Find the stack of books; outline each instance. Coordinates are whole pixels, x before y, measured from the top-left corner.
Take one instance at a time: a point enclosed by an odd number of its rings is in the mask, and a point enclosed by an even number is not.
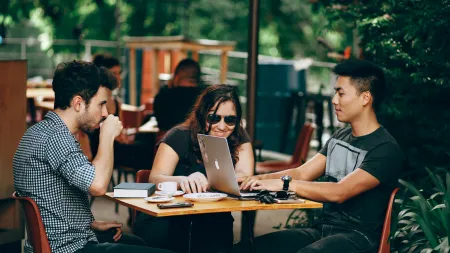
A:
[[[145,198],[150,196],[154,193],[156,188],[155,184],[149,183],[126,183],[124,182],[114,187],[114,197],[117,198]]]

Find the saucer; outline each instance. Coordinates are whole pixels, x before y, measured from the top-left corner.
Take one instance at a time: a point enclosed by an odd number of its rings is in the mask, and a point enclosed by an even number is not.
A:
[[[167,202],[171,201],[175,199],[174,197],[162,196],[151,196],[153,197],[148,197],[143,199],[147,201],[147,202],[158,203],[163,202]]]
[[[179,196],[184,194],[186,192],[179,190],[177,191],[172,194],[171,195],[172,196]],[[164,196],[170,195],[168,194],[162,191],[155,191],[156,196],[157,195]]]
[[[194,193],[190,194],[185,194],[183,197],[187,199],[192,201],[203,202],[207,202],[218,201],[228,196],[226,195],[228,194],[220,193]]]

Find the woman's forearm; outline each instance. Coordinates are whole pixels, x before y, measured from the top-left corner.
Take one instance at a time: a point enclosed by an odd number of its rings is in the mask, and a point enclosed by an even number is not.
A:
[[[251,176],[253,175],[253,171],[237,171],[235,172],[236,178]]]

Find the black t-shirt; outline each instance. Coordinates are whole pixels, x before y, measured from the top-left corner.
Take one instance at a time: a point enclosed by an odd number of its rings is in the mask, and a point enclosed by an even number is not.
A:
[[[155,117],[158,123],[158,128],[164,131],[166,131],[170,129],[178,124],[182,123],[186,118],[195,102],[198,96],[203,91],[204,87],[177,87],[173,88],[163,87],[155,97],[153,107]]]
[[[330,182],[338,182],[343,178],[358,168],[366,171],[379,180],[380,184],[376,187],[350,199],[341,204],[335,203],[324,203],[322,214],[318,221],[320,223],[332,224],[358,230],[377,239],[380,235],[387,206],[392,190],[398,185],[398,181],[403,164],[403,155],[396,141],[387,131],[383,126],[368,135],[358,137],[352,136],[352,128],[345,128],[335,133],[319,152],[327,157],[325,177]]]
[[[191,130],[184,126],[180,125],[175,127],[168,131],[161,141],[168,145],[176,152],[179,157],[179,161],[174,172],[174,176],[187,176],[195,172],[200,172],[206,175],[206,172],[203,163],[198,163],[193,147],[193,143],[191,139]],[[245,130],[241,128],[243,134],[240,143],[241,145],[251,141],[250,138]]]

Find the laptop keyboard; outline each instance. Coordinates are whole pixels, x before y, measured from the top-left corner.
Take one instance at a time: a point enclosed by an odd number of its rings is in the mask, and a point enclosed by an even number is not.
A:
[[[259,190],[240,190],[240,193],[243,194],[256,193],[257,194],[261,191]]]

